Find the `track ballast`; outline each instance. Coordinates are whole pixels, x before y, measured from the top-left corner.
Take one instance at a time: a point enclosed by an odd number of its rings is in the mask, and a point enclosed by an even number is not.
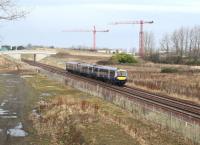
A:
[[[122,87],[115,86],[110,84],[81,76],[70,73],[65,71],[64,69],[49,65],[32,61],[28,60],[21,60],[31,65],[42,68],[43,69],[49,71],[53,73],[56,73],[63,76],[70,77],[74,79],[83,81],[97,85],[102,86],[100,87],[106,88],[115,92],[122,94],[127,97],[131,100],[136,99],[138,100],[162,109],[171,112],[180,116],[180,115],[200,123],[200,105],[192,102],[175,98],[169,96],[161,95],[154,94],[147,91],[145,91],[141,89],[129,87],[128,86]]]

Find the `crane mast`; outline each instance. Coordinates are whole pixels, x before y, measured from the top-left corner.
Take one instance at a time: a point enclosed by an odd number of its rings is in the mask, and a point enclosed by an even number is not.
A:
[[[92,50],[94,50],[95,52],[96,48],[96,33],[99,32],[109,32],[109,30],[108,29],[102,30],[96,30],[96,28],[97,27],[93,26],[93,29],[89,30],[90,29],[86,30],[88,29],[81,29],[67,30],[62,31],[65,32],[92,32],[93,36],[93,46]]]
[[[117,22],[113,23],[113,25],[126,24],[139,24],[140,25],[139,40],[139,54],[143,59],[144,57],[145,52],[144,47],[144,33],[143,28],[144,30],[144,24],[152,24],[155,22],[151,21],[147,21],[142,20],[138,21],[129,21]]]

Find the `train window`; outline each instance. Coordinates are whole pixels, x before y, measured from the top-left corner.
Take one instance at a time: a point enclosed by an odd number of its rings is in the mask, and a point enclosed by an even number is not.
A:
[[[110,77],[115,77],[115,71],[110,71]]]
[[[125,71],[118,71],[117,74],[117,76],[127,76],[127,72]]]
[[[98,72],[98,68],[94,68],[94,72],[96,76],[99,76]]]
[[[83,72],[87,72],[87,68],[88,70],[87,66],[82,66],[82,70]]]
[[[91,67],[89,67],[89,72],[93,72],[93,68]]]
[[[97,67],[96,69],[95,67],[94,72],[97,73],[98,71]]]
[[[100,70],[102,71],[102,75],[105,76],[107,76],[108,72],[108,70],[102,69],[104,70]]]

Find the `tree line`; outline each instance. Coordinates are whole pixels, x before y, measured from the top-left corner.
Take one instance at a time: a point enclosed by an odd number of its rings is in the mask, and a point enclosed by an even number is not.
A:
[[[174,32],[164,34],[159,43],[158,49],[155,49],[155,38],[153,33],[151,32],[145,32],[144,37],[145,58],[145,59],[154,61],[155,62],[174,63],[181,64],[185,63],[190,64],[200,64],[200,26],[195,26],[191,28],[182,27],[173,31]]]
[[[157,49],[155,46],[155,38],[153,32],[145,32],[144,35],[145,60],[150,60],[154,62],[175,63],[181,64],[185,63],[190,64],[200,64],[200,26],[195,26],[191,28],[188,28],[184,27],[174,30],[173,32],[164,34],[162,38],[159,43],[159,47]],[[0,0],[0,21],[5,20],[13,20],[21,18],[26,16],[27,12],[19,8],[13,1],[14,0]]]

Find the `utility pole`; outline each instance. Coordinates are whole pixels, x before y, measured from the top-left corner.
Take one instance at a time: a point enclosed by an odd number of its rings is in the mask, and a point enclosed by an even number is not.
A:
[[[104,30],[96,30],[96,28],[97,27],[93,26],[93,29],[90,30],[82,29],[77,30],[79,29],[71,30],[65,30],[62,32],[92,32],[93,36],[93,46],[92,50],[94,50],[95,52],[96,48],[96,33],[99,32],[109,32],[109,30],[108,29]]]
[[[151,21],[147,21],[142,20],[138,21],[130,21],[118,22],[112,23],[113,25],[126,24],[139,24],[140,25],[139,40],[139,54],[143,59],[144,57],[145,52],[144,47],[144,34],[143,27],[144,29],[144,24],[152,24],[155,22]]]

